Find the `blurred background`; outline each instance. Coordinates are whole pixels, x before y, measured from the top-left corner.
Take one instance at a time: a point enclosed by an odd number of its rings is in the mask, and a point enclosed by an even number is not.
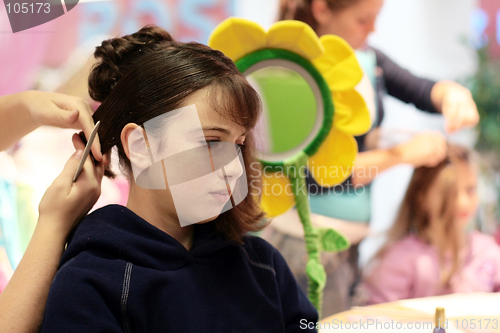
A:
[[[482,118],[478,129],[463,131],[450,136],[450,140],[471,147],[476,147],[481,154],[481,210],[477,220],[478,227],[486,233],[497,234],[500,217],[498,210],[500,182],[500,62],[500,0],[386,0],[378,20],[376,32],[370,36],[370,44],[384,52],[397,63],[414,73],[435,80],[452,79],[471,88]],[[134,32],[146,24],[157,24],[171,32],[176,39],[206,43],[211,32],[221,21],[230,16],[243,17],[257,22],[266,28],[276,21],[279,1],[275,0],[118,0],[114,1],[80,1],[74,9],[53,21],[23,32],[12,34],[4,5],[0,7],[0,96],[29,89],[54,91],[80,69],[96,47],[105,38]],[[60,172],[73,150],[70,137],[74,131],[41,128],[26,137],[7,152],[0,154],[0,247],[9,248],[9,256],[4,250],[0,255],[0,261],[5,266],[16,266],[28,242],[36,220],[38,202],[48,186]],[[393,220],[412,172],[410,166],[398,166],[381,175],[373,185],[373,216],[371,225],[376,234],[363,242],[361,252],[361,264],[366,261],[383,240],[377,233],[387,229]],[[395,133],[414,133],[425,128],[443,131],[443,122],[440,116],[425,114],[388,96],[383,127]],[[103,194],[96,207],[111,203],[126,203],[127,185],[125,180],[120,178],[103,186]],[[388,140],[393,144],[402,138],[396,136]]]

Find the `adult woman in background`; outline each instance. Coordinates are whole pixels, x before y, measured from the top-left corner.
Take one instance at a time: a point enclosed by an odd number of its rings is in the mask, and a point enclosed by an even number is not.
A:
[[[407,103],[411,103],[421,110],[432,113],[442,113],[446,120],[446,130],[450,132],[462,128],[476,125],[480,118],[470,92],[459,84],[449,81],[436,82],[416,77],[396,64],[380,51],[366,45],[367,38],[374,29],[376,19],[383,4],[383,0],[282,0],[280,6],[280,20],[291,19],[303,21],[311,26],[319,36],[330,34],[338,35],[347,41],[357,52],[358,59],[375,92],[374,100],[366,103],[375,105],[372,116],[374,126],[370,132],[357,138],[360,153],[356,159],[351,178],[343,184],[330,189],[320,187],[310,178],[311,209],[316,223],[343,231],[348,234],[354,246],[344,255],[349,255],[349,265],[342,264],[345,269],[338,270],[339,277],[330,277],[325,293],[323,314],[327,315],[350,308],[351,287],[357,275],[357,243],[368,235],[370,215],[370,196],[369,185],[379,173],[399,164],[410,164],[416,167],[426,166],[433,167],[442,161],[446,154],[446,140],[440,132],[425,132],[416,135],[410,140],[389,149],[380,149],[376,147],[377,130],[381,124],[384,114],[382,99],[385,92]],[[300,242],[291,232],[286,232],[293,214],[287,214],[282,220],[278,219],[270,225],[280,232],[269,233],[266,237],[275,245],[280,244],[279,248],[289,262],[296,262],[290,266],[305,289],[304,276],[305,261],[296,258],[302,256]],[[362,186],[364,191],[355,191],[355,186]],[[335,289],[331,283],[339,283]],[[331,261],[338,261],[338,257],[334,257]]]

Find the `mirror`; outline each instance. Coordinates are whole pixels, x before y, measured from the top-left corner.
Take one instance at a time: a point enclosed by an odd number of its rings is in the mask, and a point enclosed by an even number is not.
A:
[[[293,156],[307,147],[318,134],[323,123],[324,110],[323,101],[319,87],[313,77],[302,67],[290,61],[282,60],[268,60],[262,61],[249,68],[244,74],[262,98],[263,110],[261,117],[254,131],[258,154],[260,159],[268,161],[282,161]]]

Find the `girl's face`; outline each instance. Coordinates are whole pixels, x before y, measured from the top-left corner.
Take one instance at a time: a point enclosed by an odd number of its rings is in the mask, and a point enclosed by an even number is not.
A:
[[[162,188],[166,189],[154,193],[155,209],[167,215],[177,218],[181,226],[214,220],[220,213],[233,207],[243,200],[248,191],[245,175],[243,159],[239,151],[245,142],[246,129],[234,122],[223,117],[211,107],[209,89],[203,89],[189,96],[184,102],[184,107],[167,114],[166,121],[152,119],[160,129],[154,138],[147,138],[152,147],[154,164],[149,170],[145,182],[136,176],[136,183],[140,187],[156,191]],[[149,125],[147,121],[144,125],[147,133]],[[144,152],[143,156],[149,156]]]
[[[360,0],[357,4],[339,11],[331,11],[325,3],[322,7],[321,12],[317,11],[314,13],[315,18],[318,23],[318,31],[319,35],[330,34],[336,35],[341,37],[347,41],[353,49],[361,48],[365,44],[369,34],[375,30],[375,23],[378,15],[383,4],[383,0]]]
[[[196,107],[201,127],[200,135],[192,137],[181,144],[187,149],[198,146],[202,144],[204,150],[207,144],[212,147],[210,151],[212,162],[216,171],[188,182],[176,188],[170,187],[170,191],[173,195],[178,215],[184,214],[181,224],[211,221],[217,217],[220,213],[228,209],[232,208],[232,204],[236,205],[244,198],[236,197],[242,188],[235,188],[238,180],[245,174],[243,161],[241,156],[233,156],[230,161],[225,162],[222,169],[218,164],[222,156],[216,156],[216,150],[221,149],[230,154],[225,148],[236,150],[243,149],[247,130],[242,126],[222,116],[212,108],[209,102],[210,97],[207,90],[202,90],[193,94],[185,101],[185,105],[195,105]],[[239,187],[244,186],[248,192],[246,179],[242,179]],[[169,140],[175,140],[175,134],[170,136]],[[233,202],[229,203],[232,195]]]
[[[477,178],[476,171],[467,162],[457,162],[455,166],[456,178],[456,193],[455,220],[459,227],[466,227],[468,223],[472,220],[476,213],[478,206],[477,183]],[[430,188],[426,196],[426,205],[432,221],[439,218],[443,201],[448,199],[444,197],[443,184],[438,179]]]

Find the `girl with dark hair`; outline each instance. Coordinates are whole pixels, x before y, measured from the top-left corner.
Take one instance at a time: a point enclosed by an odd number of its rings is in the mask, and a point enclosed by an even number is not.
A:
[[[42,332],[255,332],[302,331],[304,321],[317,322],[317,312],[297,285],[282,256],[264,240],[246,235],[249,231],[261,230],[263,215],[256,200],[258,191],[250,180],[260,176],[249,165],[254,162],[251,130],[259,117],[260,105],[258,95],[239,72],[232,61],[221,53],[201,44],[176,42],[165,30],[158,27],[145,27],[137,33],[104,41],[94,54],[99,61],[90,73],[89,86],[91,98],[102,103],[94,115],[94,120],[101,122],[99,133],[102,152],[106,153],[116,146],[122,171],[130,178],[130,191],[127,206],[110,205],[93,212],[82,221],[71,236],[49,294]],[[169,175],[168,157],[150,166],[149,170],[159,165],[164,180],[149,188],[140,180],[149,171],[136,172],[143,159],[139,152],[144,148],[146,159],[165,149],[170,150],[191,144],[191,139],[175,136],[185,124],[177,122],[178,111],[188,109],[195,105],[202,136],[199,145],[208,147],[212,168],[219,177],[218,183],[227,187],[229,195],[211,192],[190,205],[197,213],[206,200],[225,204],[234,203],[231,209],[183,227],[176,199],[176,184]],[[231,144],[241,156],[217,171],[217,152],[223,144]],[[163,126],[157,119],[169,114],[167,130],[157,136],[151,136],[151,121],[156,128]],[[248,195],[236,201],[233,183],[243,181]],[[191,172],[190,165],[174,154],[187,173]],[[192,164],[204,158],[201,153],[190,157]],[[105,175],[114,176],[108,168]]]
[[[388,233],[388,240],[376,256],[366,275],[365,285],[369,293],[369,304],[461,292],[500,292],[500,248],[492,237],[475,231],[468,232],[467,227],[475,215],[478,203],[476,170],[471,159],[471,153],[464,148],[450,145],[446,160],[433,167],[420,167],[415,170],[395,224]]]

